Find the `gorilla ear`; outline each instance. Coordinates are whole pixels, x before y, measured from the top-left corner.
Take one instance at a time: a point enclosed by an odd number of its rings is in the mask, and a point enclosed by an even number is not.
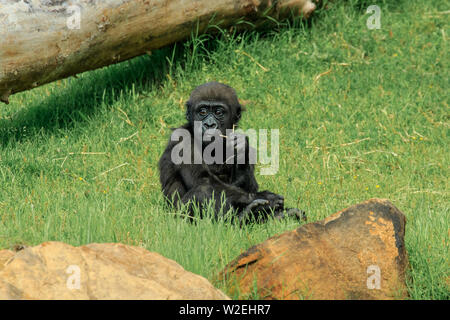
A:
[[[241,115],[242,111],[245,111],[245,109],[243,109],[243,108],[239,103],[236,108],[236,113],[234,119],[234,123],[236,123],[241,119]]]

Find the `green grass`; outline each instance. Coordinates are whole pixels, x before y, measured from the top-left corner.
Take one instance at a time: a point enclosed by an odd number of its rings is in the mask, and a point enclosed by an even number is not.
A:
[[[280,129],[280,168],[275,176],[256,176],[261,187],[285,195],[287,205],[300,207],[308,212],[309,221],[316,221],[346,207],[373,197],[388,198],[407,215],[406,244],[411,266],[409,292],[412,299],[449,299],[449,205],[448,176],[449,156],[448,61],[449,26],[446,1],[394,1],[376,1],[382,9],[381,30],[367,30],[365,10],[370,3],[366,1],[338,1],[326,11],[320,10],[308,24],[297,23],[264,33],[253,32],[237,35],[224,32],[214,38],[202,36],[124,63],[88,73],[13,96],[10,105],[0,105],[0,247],[8,248],[18,243],[33,245],[52,240],[78,245],[94,242],[120,242],[141,246],[175,260],[188,270],[212,279],[231,260],[251,246],[275,234],[294,229],[298,225],[293,219],[238,228],[229,224],[205,219],[192,224],[173,217],[174,213],[164,203],[159,184],[157,162],[168,140],[170,129],[184,123],[184,104],[194,86],[214,79],[235,87],[247,109],[240,124],[243,129]]]

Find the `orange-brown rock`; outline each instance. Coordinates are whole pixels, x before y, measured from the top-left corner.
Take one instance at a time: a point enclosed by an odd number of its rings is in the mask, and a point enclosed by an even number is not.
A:
[[[221,279],[226,279],[231,292],[243,298],[254,295],[255,289],[259,298],[270,299],[400,299],[406,297],[405,272],[408,264],[404,241],[406,217],[388,200],[372,199],[365,202],[352,206],[321,221],[302,226],[295,230],[271,238],[251,248],[228,265],[220,275]]]
[[[230,299],[211,285],[205,278],[186,271],[175,262],[156,253],[150,252],[142,248],[118,244],[91,244],[79,247],[75,247],[59,242],[47,242],[37,246],[26,248],[16,253],[5,250],[0,252],[0,299]]]
[[[1,250],[0,253],[0,271],[2,270],[4,266],[8,261],[10,259],[14,256],[14,252],[9,250]]]

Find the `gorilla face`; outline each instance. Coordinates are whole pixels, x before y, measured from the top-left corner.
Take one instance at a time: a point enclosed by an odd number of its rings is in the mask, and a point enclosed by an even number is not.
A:
[[[201,101],[195,106],[194,113],[194,121],[201,121],[202,134],[205,134],[208,130],[208,132],[212,132],[217,129],[223,135],[225,135],[226,129],[232,128],[233,122],[231,118],[231,115],[229,106],[222,102],[218,101]]]

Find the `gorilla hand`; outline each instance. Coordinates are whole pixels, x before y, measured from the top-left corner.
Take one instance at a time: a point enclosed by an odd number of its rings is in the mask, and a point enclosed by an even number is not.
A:
[[[232,149],[236,151],[232,153],[234,154],[235,160],[233,163],[237,163],[240,161],[245,161],[246,150],[248,145],[248,138],[245,134],[234,132],[227,134],[227,143],[228,143],[227,147]]]
[[[264,199],[268,201],[269,212],[271,209],[275,211],[283,210],[284,208],[284,197],[280,195],[268,191],[257,192],[256,197],[258,199]]]
[[[265,218],[268,214],[280,212],[284,209],[284,198],[281,196],[271,192],[267,191],[262,191],[264,192],[259,192],[255,195],[255,199],[249,204],[246,207],[239,215],[239,221],[242,222],[248,220],[252,215],[256,218],[261,217]]]

